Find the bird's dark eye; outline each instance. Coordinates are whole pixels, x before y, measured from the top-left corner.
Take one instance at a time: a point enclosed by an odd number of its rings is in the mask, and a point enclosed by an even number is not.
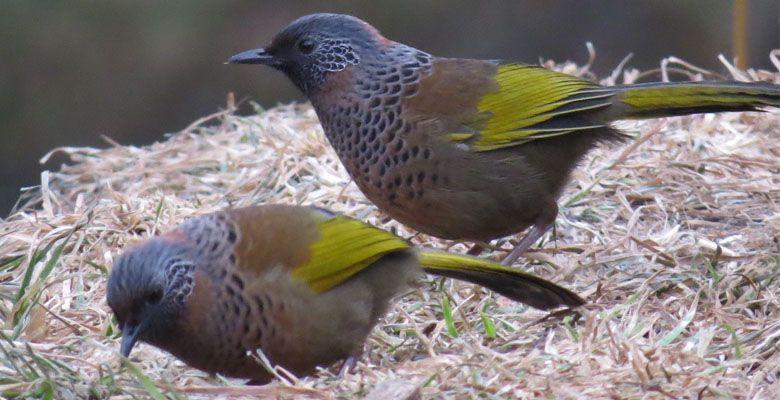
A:
[[[303,39],[298,42],[298,49],[304,54],[310,54],[314,49],[316,45],[315,41],[307,38],[308,39]]]
[[[147,304],[155,304],[159,302],[162,298],[163,292],[162,288],[156,288],[150,292],[147,296],[146,300]]]

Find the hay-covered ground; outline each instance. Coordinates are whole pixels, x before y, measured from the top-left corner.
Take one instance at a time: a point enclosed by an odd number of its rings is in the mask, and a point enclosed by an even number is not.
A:
[[[281,106],[250,116],[237,116],[228,108],[150,146],[140,147],[113,144],[107,149],[61,148],[76,164],[42,174],[41,185],[30,190],[19,210],[0,223],[0,311],[4,324],[0,341],[0,393],[6,396],[57,398],[144,398],[155,396],[206,398],[256,397],[329,399],[367,397],[373,399],[440,398],[771,398],[780,393],[780,112],[734,113],[673,118],[620,124],[637,139],[627,145],[603,146],[590,154],[563,194],[554,243],[549,233],[542,249],[523,257],[517,266],[553,280],[581,294],[590,302],[577,317],[543,314],[467,284],[433,280],[403,297],[371,334],[354,371],[339,379],[337,365],[314,376],[251,387],[240,381],[206,375],[143,343],[130,356],[137,370],[120,362],[118,330],[105,299],[105,281],[114,260],[128,244],[173,228],[188,217],[224,208],[267,203],[316,204],[394,231],[419,245],[464,252],[468,247],[416,234],[384,216],[356,189],[326,141],[310,106]],[[742,77],[780,82],[780,74],[763,71],[731,72]],[[456,338],[448,331],[442,312],[445,295],[451,299]],[[627,70],[605,80],[632,81],[640,74]],[[587,70],[570,64],[556,67],[570,73],[587,74]]]

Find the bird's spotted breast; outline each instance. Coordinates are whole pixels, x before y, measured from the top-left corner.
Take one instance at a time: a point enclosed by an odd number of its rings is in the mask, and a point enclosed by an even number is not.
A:
[[[194,293],[213,300],[210,304],[197,304],[200,298],[189,302],[190,308],[197,308],[198,319],[208,318],[219,322],[210,326],[215,330],[204,336],[220,338],[202,349],[194,356],[189,348],[181,349],[176,348],[177,344],[171,345],[171,350],[191,364],[205,370],[225,373],[235,376],[257,376],[263,371],[262,366],[246,353],[261,348],[269,349],[278,346],[280,342],[275,314],[284,313],[284,300],[272,300],[270,295],[260,288],[264,287],[257,278],[249,275],[237,266],[236,246],[242,239],[241,229],[229,212],[221,212],[187,220],[179,229],[196,246],[201,262],[195,276],[196,285],[200,285]],[[204,312],[210,308],[211,312]]]
[[[413,122],[403,120],[403,100],[418,93],[420,80],[431,71],[431,56],[408,46],[394,44],[383,51],[376,59],[365,60],[362,73],[356,74],[346,91],[335,90],[326,95],[337,96],[337,102],[332,99],[312,99],[327,136],[346,168],[363,192],[375,201],[393,203],[400,195],[410,199],[420,198],[425,194],[421,184],[427,179],[436,179],[421,168],[409,168],[410,164],[431,158],[433,152],[420,139],[409,135],[414,129]]]

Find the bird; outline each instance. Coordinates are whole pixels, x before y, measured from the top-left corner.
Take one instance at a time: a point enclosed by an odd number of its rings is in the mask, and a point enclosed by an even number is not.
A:
[[[552,227],[558,214],[557,201],[570,178],[570,174],[590,150],[601,143],[624,141],[628,136],[611,125],[612,121],[728,111],[754,111],[769,107],[780,107],[780,84],[726,81],[646,83],[629,85],[605,86],[539,66],[506,61],[438,57],[382,36],[376,28],[352,15],[322,13],[300,17],[275,35],[269,45],[232,56],[227,63],[267,65],[284,73],[311,102],[327,137],[352,179],[369,200],[391,217],[417,231],[444,239],[484,243],[528,230],[503,261],[510,265]]]
[[[544,310],[565,306],[572,308],[585,304],[585,300],[569,290],[534,275],[484,259],[429,249],[416,249],[406,241],[391,233],[345,216],[314,207],[267,204],[220,211],[188,219],[175,229],[129,247],[114,263],[107,282],[107,303],[113,311],[122,334],[120,353],[127,358],[137,342],[144,342],[165,350],[192,367],[230,377],[251,379],[252,384],[268,383],[274,376],[254,355],[260,349],[272,365],[278,365],[300,377],[315,372],[317,366],[328,366],[340,360],[359,357],[366,337],[397,296],[412,287],[423,273],[462,280],[485,287],[513,300]]]

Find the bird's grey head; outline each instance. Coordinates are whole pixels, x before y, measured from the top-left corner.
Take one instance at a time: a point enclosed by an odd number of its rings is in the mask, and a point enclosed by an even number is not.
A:
[[[299,18],[291,23],[274,37],[270,45],[238,54],[229,59],[228,63],[259,64],[269,65],[285,73],[305,95],[310,96],[320,89],[328,74],[344,71],[352,65],[359,65],[382,47],[391,42],[381,36],[377,30],[367,23],[355,17],[341,14],[312,14]]]
[[[121,353],[127,358],[135,343],[139,340],[153,344],[159,344],[169,339],[193,286],[194,257],[195,253],[185,240],[175,240],[165,237],[157,237],[125,252],[116,261],[109,276],[107,288],[107,301],[115,314],[123,334]]]

